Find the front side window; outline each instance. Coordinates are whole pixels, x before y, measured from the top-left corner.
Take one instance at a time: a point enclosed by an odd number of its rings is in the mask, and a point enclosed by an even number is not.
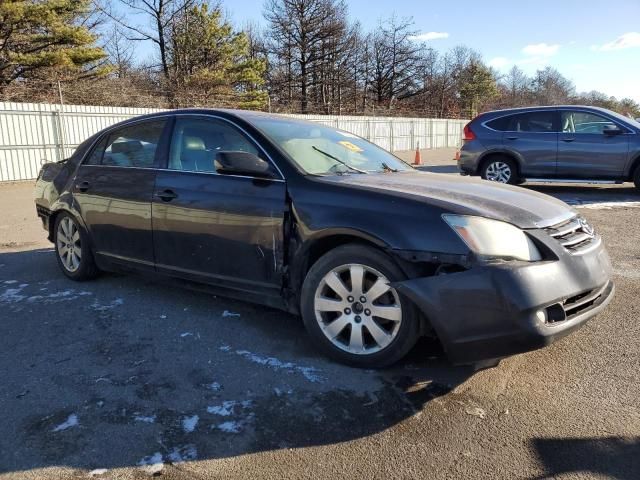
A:
[[[213,119],[193,118],[178,118],[175,124],[168,164],[168,169],[202,172],[216,172],[216,154],[220,152],[241,151],[250,153],[259,156],[259,152],[255,145],[239,131],[227,122]]]
[[[154,166],[156,153],[165,124],[165,120],[152,121],[139,123],[113,131],[104,139],[100,141],[87,160],[87,164],[127,167],[150,168]]]
[[[563,111],[561,114],[561,120],[562,132],[567,133],[598,134],[603,134],[606,129],[614,129],[618,126],[610,120],[602,116],[587,112],[577,111]]]
[[[314,123],[270,116],[255,115],[251,120],[252,124],[258,128],[288,154],[291,159],[304,171],[309,174],[322,175],[399,171],[413,170],[412,168],[385,150],[351,133]]]

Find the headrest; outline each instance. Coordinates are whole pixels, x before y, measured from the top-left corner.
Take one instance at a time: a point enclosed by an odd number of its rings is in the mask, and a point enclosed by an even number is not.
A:
[[[117,141],[111,145],[111,153],[122,153],[126,154],[136,152],[142,150],[143,146],[141,142],[137,140],[130,140],[126,141]]]
[[[205,144],[202,138],[193,136],[183,136],[183,145],[185,150],[198,151],[202,151],[206,150]]]

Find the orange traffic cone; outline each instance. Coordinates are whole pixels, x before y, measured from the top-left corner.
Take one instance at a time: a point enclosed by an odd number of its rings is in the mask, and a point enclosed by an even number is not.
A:
[[[421,163],[421,155],[419,147],[419,144],[416,149],[414,161],[414,165],[420,165]]]

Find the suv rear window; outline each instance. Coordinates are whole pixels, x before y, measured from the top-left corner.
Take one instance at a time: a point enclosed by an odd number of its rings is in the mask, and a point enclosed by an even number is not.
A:
[[[538,112],[529,112],[501,117],[486,123],[488,127],[498,131],[536,132],[554,132],[554,111],[540,111]]]

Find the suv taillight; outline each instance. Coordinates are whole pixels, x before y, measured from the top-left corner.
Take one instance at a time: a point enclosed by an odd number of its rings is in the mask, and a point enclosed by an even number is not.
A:
[[[470,123],[466,124],[463,130],[463,139],[464,141],[468,141],[475,140],[476,136],[474,132],[472,131],[470,127]]]

